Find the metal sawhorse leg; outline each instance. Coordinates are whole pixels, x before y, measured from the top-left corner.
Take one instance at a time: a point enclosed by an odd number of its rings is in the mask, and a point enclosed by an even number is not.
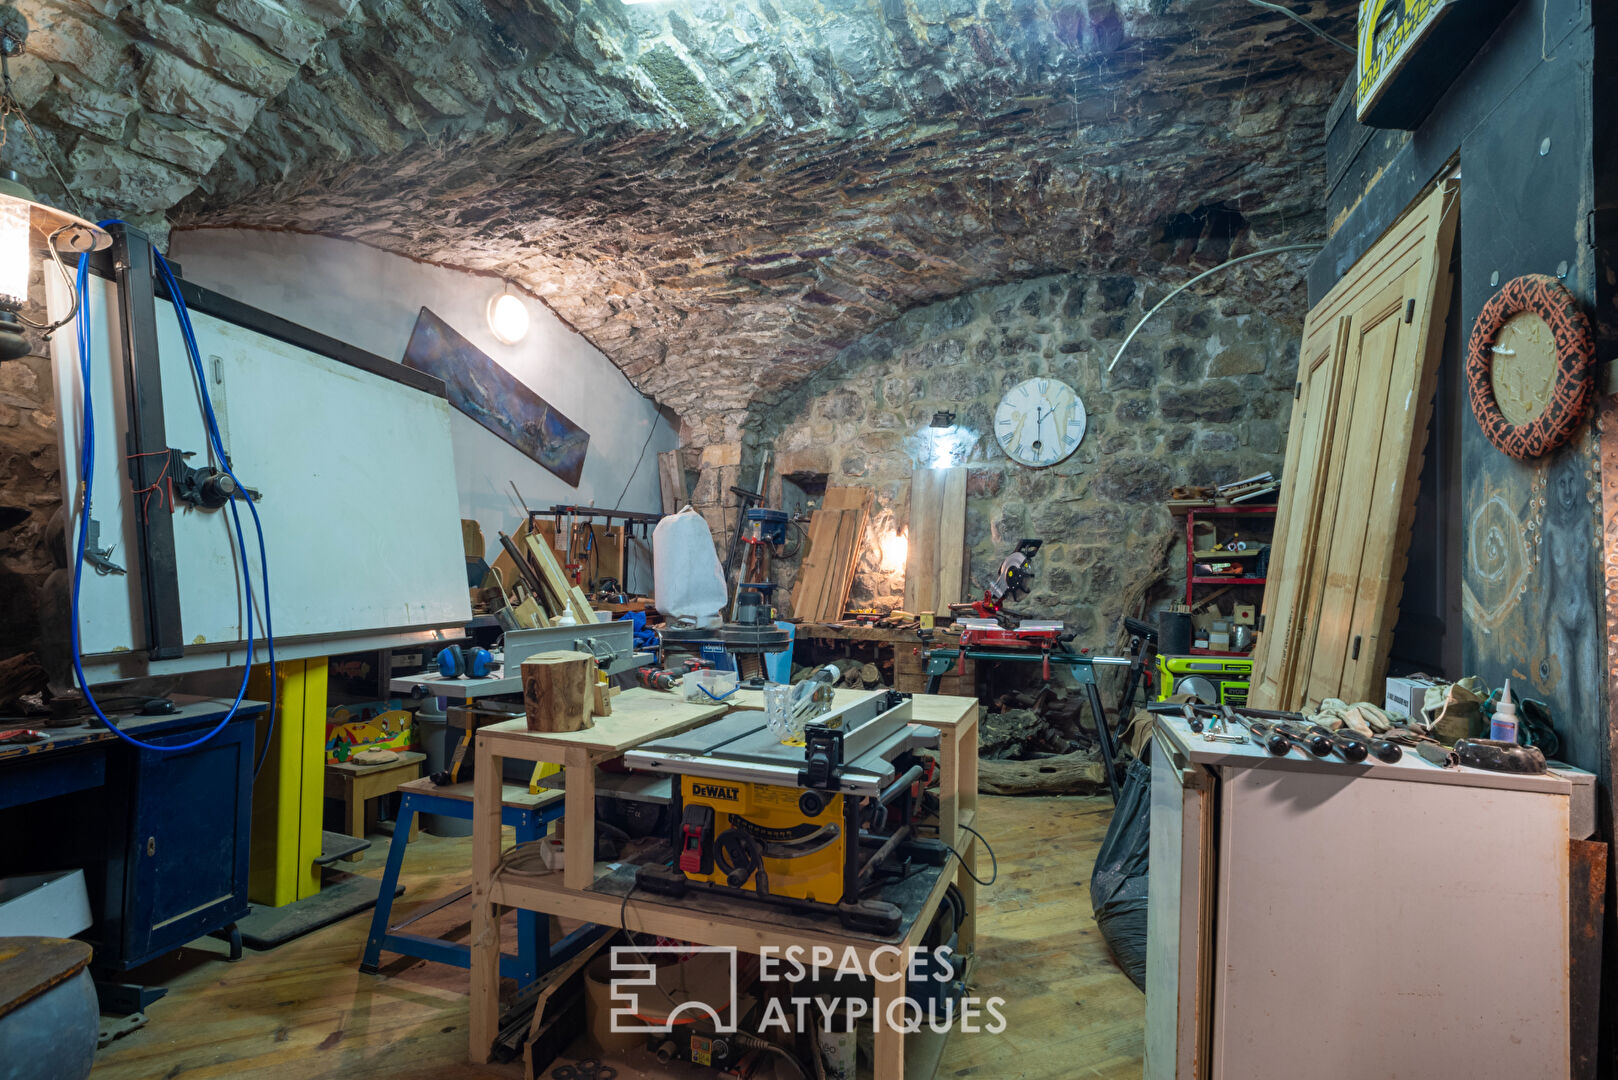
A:
[[[400,807],[360,969],[367,974],[378,974],[382,950],[465,968],[470,968],[470,948],[467,944],[406,932],[406,928],[423,918],[471,895],[469,886],[390,927],[391,908],[414,814],[429,813],[471,821],[473,809],[471,799],[410,789],[407,784],[400,789]],[[567,960],[592,939],[599,928],[587,923],[556,944],[550,941],[548,919],[543,927],[538,912],[517,910],[518,947],[516,955],[502,954],[500,962],[501,977],[512,978],[524,989],[552,967]],[[502,824],[514,828],[519,844],[543,838],[550,822],[563,818],[564,800],[557,799],[536,807],[502,806]]]

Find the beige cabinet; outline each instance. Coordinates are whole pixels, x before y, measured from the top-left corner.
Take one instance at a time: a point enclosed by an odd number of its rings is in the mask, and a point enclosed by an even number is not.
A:
[[[1437,768],[1410,754],[1394,765],[1274,758],[1256,744],[1207,743],[1176,719],[1159,718],[1153,752],[1148,920],[1146,1080],[1368,1080],[1410,1077],[1462,1077],[1473,1080],[1567,1077],[1569,1070],[1569,780],[1561,775],[1520,776]]]

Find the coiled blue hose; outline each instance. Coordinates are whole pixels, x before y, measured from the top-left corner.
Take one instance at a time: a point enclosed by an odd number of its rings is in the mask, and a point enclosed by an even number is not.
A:
[[[240,686],[229,710],[213,729],[189,742],[165,745],[145,742],[123,731],[106,715],[93,696],[83,669],[80,634],[81,581],[91,515],[94,460],[94,421],[91,388],[91,334],[85,299],[88,282],[88,255],[80,255],[75,284],[80,296],[80,313],[76,330],[80,369],[83,416],[83,431],[80,475],[84,491],[74,563],[71,629],[73,666],[80,687],[95,716],[117,737],[138,748],[171,753],[196,748],[215,736],[236,716],[247,689],[255,652],[255,609],[251,566],[237,503],[245,500],[253,520],[260,556],[259,582],[263,593],[263,618],[271,681],[269,726],[254,768],[255,780],[263,767],[274,731],[277,676],[270,606],[268,566],[261,520],[252,499],[243,495],[244,487],[235,475],[224,450],[194,332],[180,289],[164,257],[153,248],[155,264],[170,294],[187,349],[202,406],[207,436],[221,468],[236,483],[229,505],[241,559],[246,605],[246,632],[248,652]],[[111,220],[99,223],[103,228],[123,222]]]

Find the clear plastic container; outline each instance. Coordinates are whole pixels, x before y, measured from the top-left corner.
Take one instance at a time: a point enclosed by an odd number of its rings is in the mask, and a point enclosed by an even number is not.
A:
[[[739,686],[739,677],[736,672],[711,669],[703,669],[688,674],[682,678],[683,695],[686,701],[707,702],[724,699]]]

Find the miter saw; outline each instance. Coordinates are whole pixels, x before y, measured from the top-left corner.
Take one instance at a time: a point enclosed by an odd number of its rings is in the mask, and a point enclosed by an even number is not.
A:
[[[1043,544],[1041,539],[1023,539],[1018,541],[1015,551],[1003,560],[996,578],[984,591],[982,599],[971,603],[950,605],[951,614],[957,617],[994,620],[1007,630],[1012,629],[1024,618],[1019,613],[1005,609],[1006,601],[1014,602],[1030,592],[1036,575],[1031,562]]]

